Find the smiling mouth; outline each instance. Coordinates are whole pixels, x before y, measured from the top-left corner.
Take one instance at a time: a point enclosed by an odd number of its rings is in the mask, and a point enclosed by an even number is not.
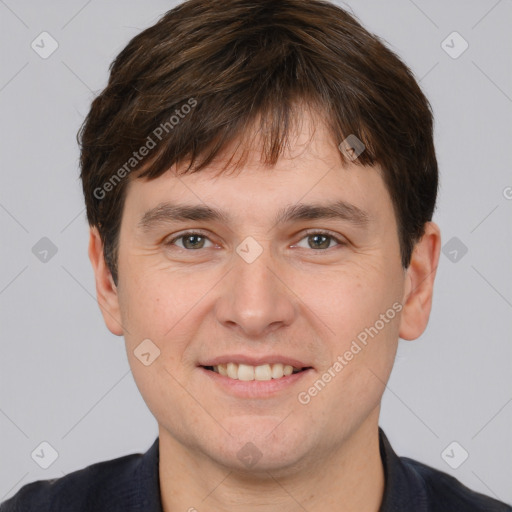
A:
[[[266,381],[283,378],[293,374],[302,372],[312,367],[296,368],[290,365],[284,365],[281,363],[269,364],[265,364],[257,366],[253,366],[244,364],[228,363],[214,366],[201,366],[205,369],[219,374],[228,378],[236,380],[249,381],[257,380],[258,381]]]

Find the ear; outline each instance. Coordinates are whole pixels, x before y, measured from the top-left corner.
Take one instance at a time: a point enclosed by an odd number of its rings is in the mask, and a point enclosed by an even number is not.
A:
[[[121,323],[121,319],[117,287],[114,282],[111,273],[106,264],[103,252],[103,243],[96,227],[91,227],[90,231],[89,248],[88,253],[95,275],[97,299],[99,306],[108,329],[114,334],[119,336],[123,335],[123,328]]]
[[[440,255],[441,243],[440,229],[434,222],[426,222],[425,231],[420,241],[415,245],[410,264],[406,272],[405,288],[399,333],[400,337],[406,340],[413,340],[419,337],[424,331],[427,325],[431,310],[433,291],[433,287]]]

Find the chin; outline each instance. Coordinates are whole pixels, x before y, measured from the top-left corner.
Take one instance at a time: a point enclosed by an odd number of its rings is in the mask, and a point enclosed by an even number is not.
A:
[[[274,416],[257,418],[251,417],[233,418],[222,423],[231,435],[226,435],[208,450],[213,458],[231,470],[256,474],[260,473],[266,478],[270,475],[266,472],[271,472],[273,475],[280,471],[285,471],[288,475],[291,468],[295,467],[298,471],[308,452],[313,450],[312,439],[305,427],[302,432],[295,426],[290,430],[290,424],[286,425],[290,418],[283,421],[287,414],[279,418]],[[225,443],[220,454],[218,449],[221,442]]]

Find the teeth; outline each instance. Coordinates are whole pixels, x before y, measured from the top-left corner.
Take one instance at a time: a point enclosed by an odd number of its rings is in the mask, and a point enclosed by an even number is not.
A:
[[[241,365],[238,365],[238,380],[249,381],[251,381],[255,379],[255,368],[252,366],[247,365],[243,364],[239,364]]]
[[[275,379],[283,377],[284,373],[284,369],[283,365],[278,364],[274,364],[273,366],[272,364],[272,369],[271,374],[273,379]]]
[[[213,370],[221,375],[229,377],[236,380],[249,381],[255,380],[262,381],[281,378],[281,377],[290,375],[301,370],[290,365],[284,365],[280,363],[272,364],[265,364],[257,366],[253,366],[244,364],[228,363],[226,364],[221,364],[213,367]]]
[[[271,380],[272,378],[272,374],[271,367],[269,364],[266,364],[255,367],[254,372],[254,376],[255,380]]]
[[[238,365],[237,365],[234,363],[228,363],[227,366],[227,376],[233,379],[238,379]]]

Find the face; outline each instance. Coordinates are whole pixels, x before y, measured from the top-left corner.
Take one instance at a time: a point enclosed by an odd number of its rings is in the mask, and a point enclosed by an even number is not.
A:
[[[261,458],[257,466],[261,471],[304,466],[330,454],[367,422],[377,422],[380,399],[392,367],[399,335],[415,337],[427,321],[411,306],[416,269],[421,267],[421,258],[406,271],[402,268],[394,209],[379,168],[361,168],[354,162],[342,166],[338,150],[323,126],[307,117],[291,141],[291,147],[272,168],[261,164],[256,148],[239,172],[218,174],[222,161],[196,174],[177,176],[172,169],[153,181],[134,180],[128,188],[120,232],[118,288],[100,284],[104,316],[110,331],[125,337],[128,358],[139,390],[159,424],[160,434],[192,452],[226,467],[244,468],[246,452]],[[199,217],[176,216],[178,205],[210,209]],[[279,377],[288,365],[303,371]],[[97,281],[106,282],[99,264],[95,266]]]

